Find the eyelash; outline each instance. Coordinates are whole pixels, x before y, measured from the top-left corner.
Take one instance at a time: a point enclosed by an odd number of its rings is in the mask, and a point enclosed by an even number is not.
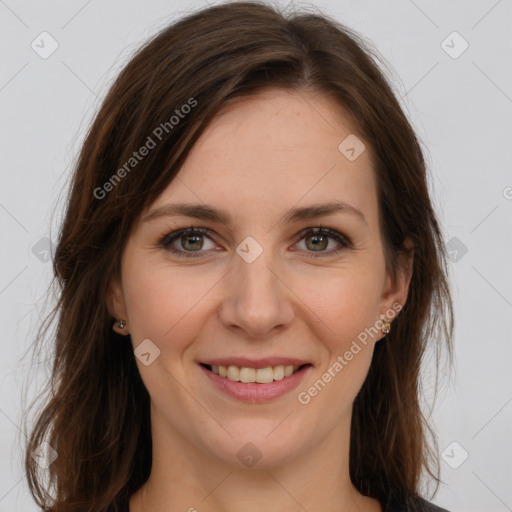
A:
[[[171,248],[171,244],[176,240],[187,235],[202,235],[211,239],[209,230],[202,228],[191,226],[191,227],[166,234],[159,242],[159,246],[181,257],[199,257],[200,253],[208,251],[184,251]],[[316,258],[324,256],[333,256],[348,248],[352,247],[350,240],[335,230],[321,226],[320,225],[318,228],[307,228],[299,233],[299,241],[309,235],[324,235],[334,239],[341,244],[341,248],[336,249],[326,252],[319,251],[316,255],[312,250],[306,257]]]

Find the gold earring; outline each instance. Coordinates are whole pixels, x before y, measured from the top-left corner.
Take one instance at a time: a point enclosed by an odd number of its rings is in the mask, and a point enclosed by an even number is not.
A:
[[[390,322],[386,322],[382,327],[382,331],[384,334],[388,334],[389,333],[391,329],[391,325]]]

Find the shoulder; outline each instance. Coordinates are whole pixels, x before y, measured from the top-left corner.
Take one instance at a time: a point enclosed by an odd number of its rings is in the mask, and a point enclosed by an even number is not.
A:
[[[450,512],[445,509],[438,506],[421,498],[416,498],[415,504],[416,503],[417,508],[412,510],[416,510],[419,512]]]
[[[395,497],[390,497],[387,503],[383,505],[383,512],[449,512],[449,511],[434,504],[418,496],[403,496],[399,498]]]

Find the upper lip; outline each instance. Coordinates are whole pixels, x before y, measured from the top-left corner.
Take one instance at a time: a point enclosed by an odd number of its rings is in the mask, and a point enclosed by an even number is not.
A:
[[[227,358],[217,358],[201,361],[200,363],[211,366],[213,365],[232,366],[252,368],[263,368],[277,366],[300,366],[310,364],[312,364],[307,361],[295,358],[277,357],[270,357],[258,359],[251,359],[244,357],[231,357]]]

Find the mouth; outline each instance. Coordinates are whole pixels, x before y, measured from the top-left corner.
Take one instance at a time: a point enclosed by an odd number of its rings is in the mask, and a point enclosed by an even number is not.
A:
[[[210,372],[229,381],[250,384],[266,384],[287,379],[293,375],[313,366],[309,363],[298,365],[282,365],[270,366],[259,368],[242,367],[231,365],[213,365],[200,363],[201,366]]]
[[[282,360],[270,359],[257,361],[240,358],[232,358],[232,361],[222,360],[209,361],[209,363],[199,363],[198,367],[213,387],[222,394],[243,402],[251,404],[269,402],[284,397],[297,387],[315,369],[312,364],[296,360],[280,358]],[[244,364],[253,366],[237,366],[233,364],[217,364],[222,362]],[[276,364],[274,363],[295,363],[297,364]]]

